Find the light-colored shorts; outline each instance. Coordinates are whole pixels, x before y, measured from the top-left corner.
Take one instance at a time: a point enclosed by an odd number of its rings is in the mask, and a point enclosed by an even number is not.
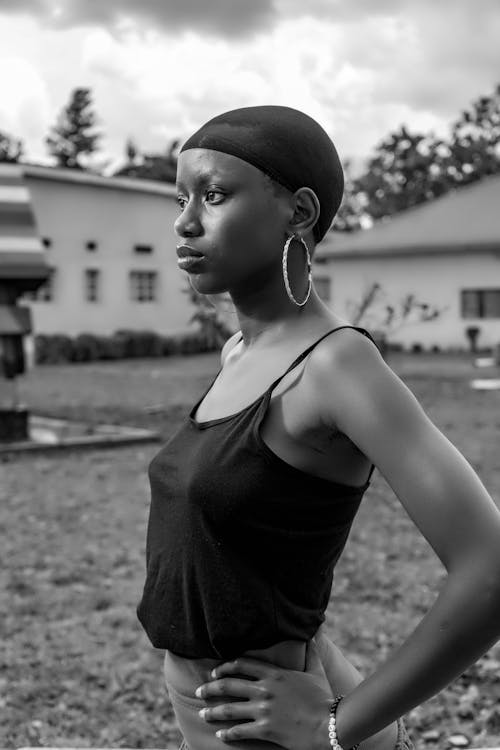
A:
[[[221,721],[207,722],[199,716],[198,711],[205,706],[221,704],[220,697],[209,699],[199,699],[194,694],[197,687],[210,680],[210,671],[222,661],[211,659],[187,659],[176,655],[166,650],[164,662],[164,677],[170,700],[179,727],[184,739],[179,750],[226,750],[229,746],[235,750],[283,750],[282,746],[271,742],[260,740],[250,740],[232,741],[228,744],[216,737],[215,731],[234,725],[235,721]],[[333,694],[347,693],[363,680],[362,676],[345,658],[341,652],[326,635],[322,626],[313,637]],[[401,719],[360,744],[360,750],[415,750]],[[290,641],[279,645],[279,651],[266,650],[262,653],[265,659],[271,651],[271,657],[266,660],[296,669],[305,667],[305,643]],[[246,652],[248,656],[257,656],[262,659],[261,652]],[[231,699],[223,699],[227,703]]]

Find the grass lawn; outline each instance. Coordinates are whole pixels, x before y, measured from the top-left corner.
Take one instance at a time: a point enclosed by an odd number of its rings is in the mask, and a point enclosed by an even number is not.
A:
[[[28,745],[55,746],[164,748],[179,737],[162,680],[162,651],[153,649],[135,617],[135,607],[142,591],[149,492],[146,470],[159,444],[112,449],[12,457],[0,463],[0,526],[2,531],[0,609],[2,651],[0,659],[0,747]],[[444,576],[442,567],[380,475],[376,471],[335,574],[334,594],[326,617],[331,635],[364,673],[370,673],[410,633],[433,601]],[[34,413],[153,427],[167,439],[218,368],[217,354],[64,366],[43,366],[20,379],[20,393]],[[493,374],[475,370],[467,356],[393,354],[390,361],[436,423],[473,465],[497,503],[500,499],[500,391],[476,392],[469,388],[469,378]],[[500,647],[499,643],[452,686],[408,715],[407,722],[417,748],[447,748],[449,735],[464,733],[475,746],[495,746],[500,733]],[[425,732],[437,730],[435,743]]]

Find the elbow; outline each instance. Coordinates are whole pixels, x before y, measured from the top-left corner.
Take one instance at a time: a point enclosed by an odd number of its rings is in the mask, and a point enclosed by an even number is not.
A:
[[[491,600],[493,608],[495,606],[498,613],[499,628],[500,626],[500,561],[497,560],[496,563],[492,563],[487,569],[484,574],[485,578],[485,588],[486,596]]]
[[[500,551],[496,550],[483,550],[481,555],[476,555],[471,559],[462,560],[460,565],[454,568],[450,575],[455,578],[459,584],[467,589],[471,595],[470,600],[478,606],[484,607],[497,614],[500,628]]]

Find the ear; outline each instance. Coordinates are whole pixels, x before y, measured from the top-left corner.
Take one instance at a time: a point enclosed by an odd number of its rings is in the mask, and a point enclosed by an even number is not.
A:
[[[288,227],[290,234],[297,233],[305,235],[312,231],[318,220],[320,215],[320,204],[315,192],[310,188],[304,187],[297,190],[293,195],[293,214]]]

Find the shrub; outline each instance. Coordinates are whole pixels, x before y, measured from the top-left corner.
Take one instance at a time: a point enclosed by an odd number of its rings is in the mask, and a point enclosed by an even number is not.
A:
[[[93,334],[83,333],[75,337],[73,348],[73,361],[78,362],[86,362],[100,359],[102,345]]]
[[[171,335],[163,335],[160,337],[161,345],[161,350],[162,356],[174,355],[179,353],[179,346],[178,337]]]
[[[127,329],[121,329],[115,331],[112,337],[120,344],[121,350],[123,353],[123,358],[129,358],[134,356],[134,338],[135,332],[131,330]]]
[[[97,337],[100,341],[101,351],[101,359],[110,360],[125,359],[125,343],[123,339],[114,334],[108,337],[103,336]]]
[[[128,358],[145,357],[155,357],[162,356],[162,347],[161,336],[154,331],[146,330],[138,330],[120,329],[113,334],[118,338],[122,340],[125,352],[124,356]]]
[[[35,359],[37,363],[43,363],[52,364],[64,362],[69,362],[73,360],[74,349],[72,339],[68,336],[60,334],[52,335],[39,335],[35,336]]]
[[[390,352],[400,352],[404,351],[404,347],[402,343],[396,342],[387,342],[386,347],[387,345],[387,351]]]
[[[161,357],[173,355],[189,355],[218,349],[213,338],[209,338],[202,332],[198,332],[170,335],[161,335],[149,330],[141,330],[119,329],[110,336],[104,336],[87,333],[78,334],[75,338],[60,334],[47,335],[41,334],[35,336],[35,360],[36,364],[67,362],[87,362],[99,360],[113,360],[143,357]]]

